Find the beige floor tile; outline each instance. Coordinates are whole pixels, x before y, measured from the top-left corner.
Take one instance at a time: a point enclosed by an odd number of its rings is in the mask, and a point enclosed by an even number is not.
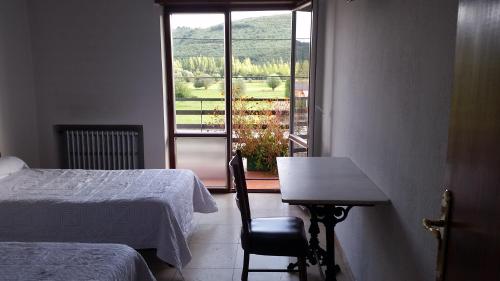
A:
[[[195,213],[196,224],[226,224],[241,225],[241,217],[239,211],[236,209],[220,209],[218,212],[209,214],[203,214]]]
[[[297,259],[289,257],[273,256],[250,255],[250,263],[249,268],[273,269],[286,269],[290,262],[295,262]],[[236,260],[233,268],[242,268],[243,264],[243,254],[244,252],[239,244]]]
[[[281,195],[278,193],[274,194],[268,193],[250,193],[249,196],[249,202],[251,209],[282,209],[287,207],[287,205],[281,202]]]
[[[284,210],[280,209],[253,209],[252,211],[251,209],[251,214],[252,218],[265,217],[270,217],[283,216]]]
[[[321,276],[320,272],[317,265],[313,266],[309,266],[308,269],[308,281],[322,281],[324,280]],[[338,281],[352,281],[344,275],[341,270],[336,276],[337,280]]]
[[[237,209],[236,203],[235,200],[235,193],[230,193],[232,194],[214,194],[213,197],[214,197],[216,202],[219,209],[219,210],[232,209]]]
[[[240,237],[241,227],[236,224],[198,224],[195,230],[189,239],[190,243],[229,243],[234,244],[240,242]]]
[[[248,281],[299,281],[298,274],[294,273],[290,273],[270,272],[249,272],[248,279]],[[233,281],[237,281],[241,280],[241,277],[242,269],[234,269],[233,276]]]
[[[233,268],[236,257],[237,252],[238,244],[216,243],[218,244],[196,243],[190,243],[190,247],[192,255],[192,259],[186,267],[187,268]]]
[[[233,274],[233,269],[185,269],[181,271],[183,272],[178,272],[172,280],[173,281],[231,281]]]
[[[305,222],[309,220],[309,217],[301,210],[296,207],[290,207],[292,208],[276,209],[255,209],[251,210],[251,213],[252,217],[263,217],[282,216],[293,216],[297,217],[302,218]]]
[[[273,280],[286,281],[299,281],[298,273],[280,273],[254,272],[250,272],[248,280],[251,281],[269,281]],[[308,281],[323,281],[318,269],[317,266],[309,266],[307,269],[308,277]],[[237,281],[241,280],[241,276],[242,270],[241,268],[235,268],[233,275],[233,281]],[[352,281],[340,272],[337,276],[337,281]]]
[[[170,281],[173,279],[177,272],[177,269],[176,269],[172,267],[163,267],[165,268],[161,268],[151,269],[154,274],[157,281]]]
[[[150,269],[153,273],[158,281],[170,281],[174,277],[176,273],[176,269],[157,258],[155,250],[141,250],[139,251],[147,263]]]

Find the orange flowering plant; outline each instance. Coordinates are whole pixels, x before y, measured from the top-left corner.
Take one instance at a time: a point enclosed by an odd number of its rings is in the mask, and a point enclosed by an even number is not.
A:
[[[233,101],[233,135],[236,139],[233,144],[233,150],[241,150],[242,156],[247,158],[247,170],[270,171],[275,173],[277,169],[276,161],[276,157],[285,156],[288,154],[288,135],[284,125],[287,121],[287,113],[288,102],[268,101],[260,102],[250,102],[242,99],[238,99]]]

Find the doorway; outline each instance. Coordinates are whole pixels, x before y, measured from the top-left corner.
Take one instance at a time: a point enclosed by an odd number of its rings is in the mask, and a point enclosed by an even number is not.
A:
[[[209,189],[230,192],[230,179],[227,164],[236,149],[242,150],[245,160],[248,186],[251,191],[279,191],[279,183],[276,172],[275,156],[306,156],[309,121],[308,107],[311,98],[309,80],[311,33],[311,11],[302,11],[279,10],[251,11],[223,9],[206,12],[170,12],[165,9],[164,20],[167,109],[169,168],[192,169]]]

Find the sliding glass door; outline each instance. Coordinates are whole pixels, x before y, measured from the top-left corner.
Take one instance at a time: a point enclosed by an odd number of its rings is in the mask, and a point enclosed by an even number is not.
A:
[[[254,191],[279,191],[279,183],[276,166],[276,157],[287,156],[289,151],[288,147],[290,100],[291,43],[292,39],[292,11],[238,11],[231,13],[231,19],[232,39],[231,43],[232,53],[232,75],[233,93],[232,100],[233,114],[232,119],[233,149],[241,149],[246,171],[247,188]]]
[[[298,156],[307,153],[307,140],[309,133],[309,82],[311,11],[232,11],[226,8],[215,8],[208,12],[201,13],[164,11],[164,44],[166,99],[169,168],[192,169],[209,188],[229,191],[229,173],[227,164],[237,148],[243,151],[249,189],[260,190],[279,190],[275,158],[281,156]]]
[[[172,110],[169,115],[169,144],[174,148],[169,150],[170,166],[180,169],[189,169],[194,171],[201,179],[207,187],[227,189],[228,137],[228,115],[226,87],[227,83],[226,74],[226,46],[225,42],[226,32],[225,27],[226,17],[225,13],[171,13],[168,18],[170,38],[171,67],[172,89],[174,94],[167,97],[168,102]]]

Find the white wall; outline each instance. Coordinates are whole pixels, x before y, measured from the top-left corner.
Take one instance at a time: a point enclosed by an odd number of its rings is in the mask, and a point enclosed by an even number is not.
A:
[[[15,155],[22,158],[31,166],[38,166],[39,162],[36,123],[36,103],[33,88],[33,66],[31,52],[30,33],[26,2],[18,0],[1,0],[0,5],[0,152],[4,155]]]
[[[390,207],[354,208],[346,220],[337,226],[337,234],[357,280],[411,281],[434,280],[436,240],[421,227],[421,219],[438,217],[444,172],[453,70],[457,5],[457,0],[430,1],[424,0],[383,0],[377,1],[357,0],[352,2],[340,1],[321,1],[325,14],[331,17],[329,27],[323,35],[328,43],[323,47],[333,56],[327,60],[333,64],[333,71],[324,71],[331,83],[323,88],[323,95],[333,94],[333,99],[329,105],[333,109],[329,126],[331,133],[329,148],[331,155],[350,157],[384,192],[393,201]]]
[[[38,108],[41,166],[46,167],[58,167],[58,160],[55,136],[53,126],[57,124],[135,124],[144,126],[145,164],[147,168],[165,168],[165,142],[162,79],[160,26],[161,9],[151,0],[42,0],[29,0],[29,6],[34,54],[36,92],[38,99]]]

